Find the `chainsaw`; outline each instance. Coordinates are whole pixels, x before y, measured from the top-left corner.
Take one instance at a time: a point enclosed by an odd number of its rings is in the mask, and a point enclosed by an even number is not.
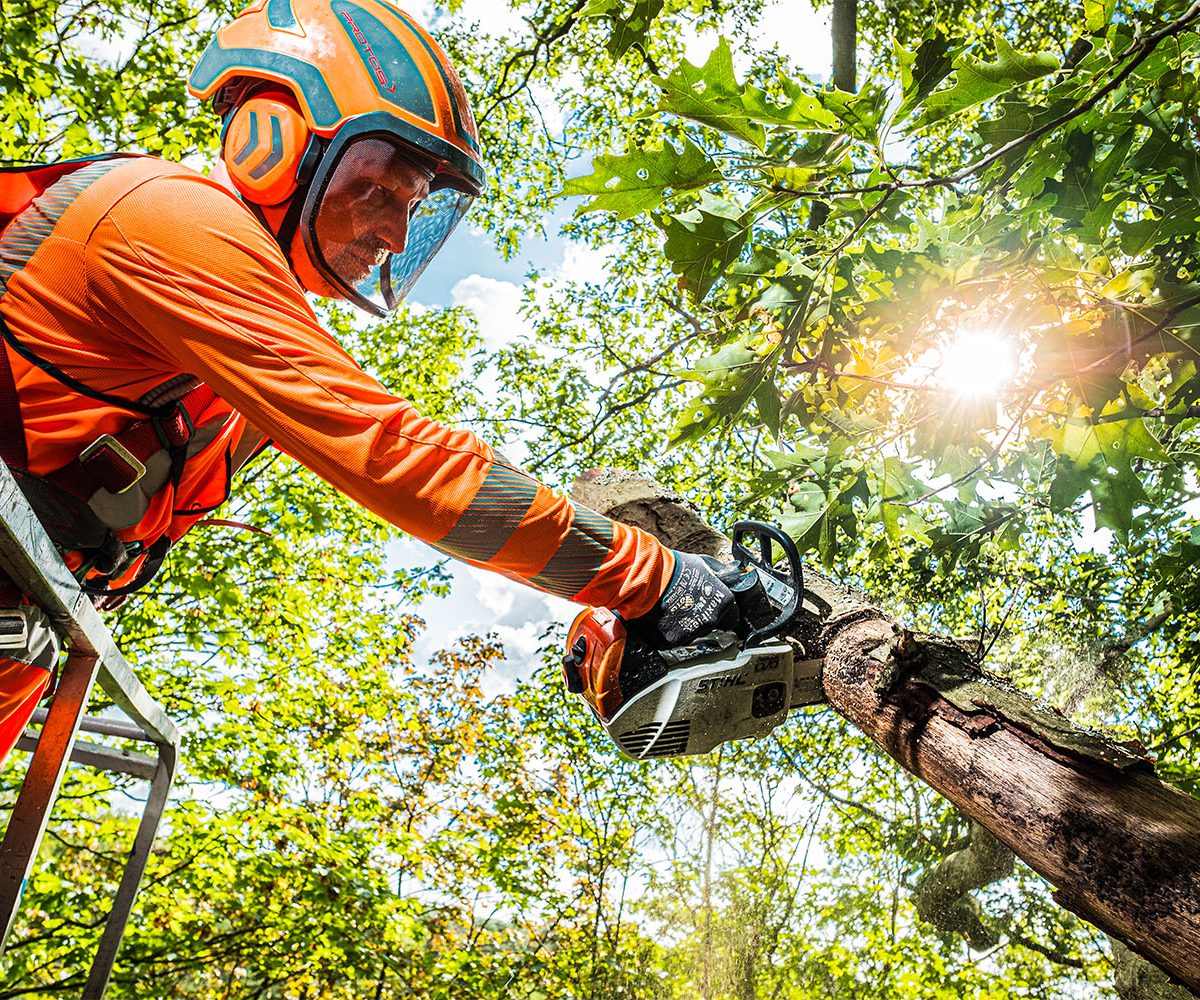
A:
[[[801,561],[794,541],[778,527],[761,521],[738,521],[732,529],[732,565],[718,572],[737,602],[741,623],[736,631],[714,631],[673,649],[653,649],[630,632],[620,617],[605,608],[589,608],[576,617],[569,631],[563,671],[568,690],[581,696],[618,747],[634,759],[702,754],[729,740],[766,736],[784,721],[791,709],[825,701],[820,682],[821,659],[805,659],[803,647],[786,633],[801,614],[804,593]],[[771,559],[773,541],[785,555],[777,566]]]

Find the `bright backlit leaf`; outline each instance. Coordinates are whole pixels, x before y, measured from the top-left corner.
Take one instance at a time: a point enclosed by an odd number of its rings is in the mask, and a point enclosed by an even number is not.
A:
[[[1048,52],[1018,53],[1003,36],[998,34],[995,38],[996,57],[990,62],[965,53],[954,59],[954,83],[950,87],[933,92],[924,101],[925,110],[919,122],[926,126],[941,119],[995,98],[1016,87],[1050,73],[1059,66],[1059,58]]]
[[[679,151],[668,140],[658,149],[636,149],[623,155],[600,155],[595,159],[593,174],[566,181],[563,190],[564,195],[592,195],[592,199],[578,208],[577,213],[602,210],[615,212],[618,219],[625,219],[658,207],[672,192],[704,187],[720,180],[721,174],[715,164],[686,136]]]
[[[666,236],[663,251],[671,266],[697,300],[702,300],[725,270],[739,256],[748,236],[750,220],[739,207],[704,191],[696,208],[676,215],[663,216],[656,220]]]

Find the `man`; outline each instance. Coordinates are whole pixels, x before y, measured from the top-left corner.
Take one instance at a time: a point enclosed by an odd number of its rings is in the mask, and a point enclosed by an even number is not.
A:
[[[175,540],[227,498],[233,472],[270,442],[370,509],[442,551],[576,601],[612,609],[649,641],[671,646],[712,628],[731,608],[730,592],[701,560],[669,551],[647,534],[575,506],[498,457],[472,434],[429,421],[364,373],[320,325],[303,292],[349,300],[380,317],[394,310],[484,186],[475,122],[458,77],[436,42],[410,16],[378,0],[257,0],[215,36],[188,81],[192,94],[211,103],[223,121],[221,162],[209,177],[145,156],[107,156],[0,174],[0,453],[79,580],[106,607],[148,581]],[[0,752],[6,753],[46,687],[56,650],[38,613],[0,579],[0,624],[16,622],[8,641],[0,639]]]

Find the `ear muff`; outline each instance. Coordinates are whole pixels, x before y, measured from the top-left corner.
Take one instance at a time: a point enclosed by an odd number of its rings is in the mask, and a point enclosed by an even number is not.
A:
[[[298,108],[287,96],[271,94],[252,97],[234,111],[225,128],[223,138],[223,155],[229,175],[235,187],[246,199],[258,205],[269,206],[281,203],[296,192],[298,172],[310,159],[315,140]]]

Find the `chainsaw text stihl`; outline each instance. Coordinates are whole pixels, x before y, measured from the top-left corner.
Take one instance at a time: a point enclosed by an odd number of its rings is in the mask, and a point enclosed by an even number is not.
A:
[[[804,592],[801,561],[792,538],[775,526],[756,521],[740,521],[733,527],[733,568],[719,574],[734,594],[742,622],[736,633],[717,631],[699,637],[687,646],[663,650],[649,648],[629,632],[621,619],[606,609],[587,609],[571,625],[563,668],[568,690],[581,695],[618,747],[634,759],[701,754],[728,740],[765,736],[784,721],[790,709],[823,701],[819,675],[821,660],[805,660],[802,648],[784,634],[799,616]],[[785,555],[786,569],[774,568],[771,559],[771,541],[777,542]]]

